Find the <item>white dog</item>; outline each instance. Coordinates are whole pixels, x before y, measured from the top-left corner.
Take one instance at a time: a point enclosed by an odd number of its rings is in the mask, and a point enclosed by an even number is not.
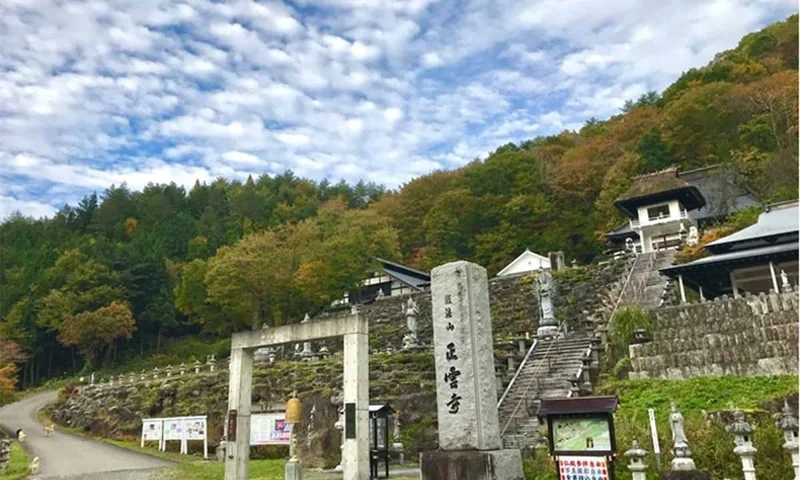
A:
[[[39,457],[37,456],[31,461],[29,467],[30,473],[31,475],[35,475],[39,473],[40,468],[39,461]]]
[[[44,426],[44,432],[46,437],[51,437],[54,432],[54,425],[52,424],[48,426]]]
[[[20,443],[24,442],[24,440],[26,436],[22,429],[18,429],[16,433],[17,437],[17,439]]]

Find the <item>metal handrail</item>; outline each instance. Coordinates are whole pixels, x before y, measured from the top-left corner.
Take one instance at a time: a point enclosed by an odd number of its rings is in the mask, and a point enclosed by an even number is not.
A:
[[[508,428],[515,420],[515,416],[521,404],[526,400],[528,392],[537,378],[535,374],[524,390],[522,395],[512,411],[501,431],[501,436],[505,433]],[[517,371],[498,402],[499,409],[503,401],[510,391],[512,386],[526,364],[538,343],[538,338],[531,347],[519,367]],[[609,320],[613,317],[618,307],[627,288],[639,259],[640,255],[636,255],[632,266],[631,266],[622,289],[616,301]],[[541,360],[547,359],[550,352],[553,347],[557,342],[558,336],[564,327],[566,322],[562,322],[555,336],[557,338],[549,344],[547,350]],[[539,373],[543,361],[533,373]]]
[[[531,386],[536,378],[535,374],[526,387],[520,399],[515,406],[504,426],[500,432],[501,436],[503,435],[513,420],[520,406],[526,398]],[[559,328],[554,337],[555,339],[549,344],[544,356],[543,355],[542,360],[547,359],[550,352],[553,347],[557,342],[558,337],[567,322],[562,322],[559,326]],[[534,369],[534,374],[538,373],[541,368],[540,364],[535,371]],[[521,365],[518,371],[519,373],[523,367]],[[505,394],[504,392],[503,398],[505,398]],[[498,402],[498,407],[501,405]]]
[[[634,271],[638,263],[639,259],[642,254],[636,254],[633,264],[630,269],[626,278],[626,280],[615,303],[614,307],[610,316],[609,317],[609,323],[612,317],[616,312],[622,299],[626,292]]]
[[[515,382],[529,358],[533,352],[538,342],[538,339],[534,339],[533,343],[526,354],[521,363],[517,369],[510,382],[504,391],[501,397],[498,401],[497,405],[498,409],[499,409],[503,401],[509,392],[512,386]]]

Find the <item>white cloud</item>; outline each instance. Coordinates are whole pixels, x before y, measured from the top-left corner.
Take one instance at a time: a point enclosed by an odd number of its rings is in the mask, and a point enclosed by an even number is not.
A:
[[[25,200],[21,200],[10,196],[0,195],[0,222],[13,214],[19,212],[26,216],[37,218],[45,217],[53,215],[58,210],[51,205],[37,201]]]
[[[53,213],[48,208],[125,181],[134,189],[152,182],[176,181],[186,186],[221,175],[237,178],[289,169],[316,179],[374,180],[393,187],[434,169],[457,167],[504,144],[577,126],[591,116],[602,118],[647,90],[664,88],[684,70],[710,62],[716,52],[733,47],[741,36],[793,12],[797,6],[785,0],[738,0],[651,2],[645,7],[640,0],[608,0],[601,9],[591,0],[300,0],[290,5],[279,0],[257,1],[166,0],[66,2],[39,0],[32,2],[5,1],[0,8],[0,106],[0,182],[16,185],[0,191],[4,213],[12,206],[32,215]]]

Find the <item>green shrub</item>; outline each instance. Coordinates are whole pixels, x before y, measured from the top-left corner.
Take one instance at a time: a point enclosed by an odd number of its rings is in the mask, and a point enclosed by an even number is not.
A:
[[[628,348],[634,339],[635,331],[640,328],[644,328],[648,334],[652,332],[653,326],[653,322],[652,315],[646,310],[637,306],[630,306],[618,310],[613,316],[610,323],[610,331],[611,363],[615,363],[620,359],[628,356]]]

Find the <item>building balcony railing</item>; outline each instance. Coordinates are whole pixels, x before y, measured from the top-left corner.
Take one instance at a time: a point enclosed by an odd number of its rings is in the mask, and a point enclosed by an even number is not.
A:
[[[688,212],[684,211],[681,211],[678,216],[668,215],[663,215],[651,217],[648,217],[648,221],[643,224],[645,225],[651,225],[665,223],[682,220],[684,219],[688,219]],[[638,220],[630,219],[630,227],[633,229],[641,227],[642,223]]]

